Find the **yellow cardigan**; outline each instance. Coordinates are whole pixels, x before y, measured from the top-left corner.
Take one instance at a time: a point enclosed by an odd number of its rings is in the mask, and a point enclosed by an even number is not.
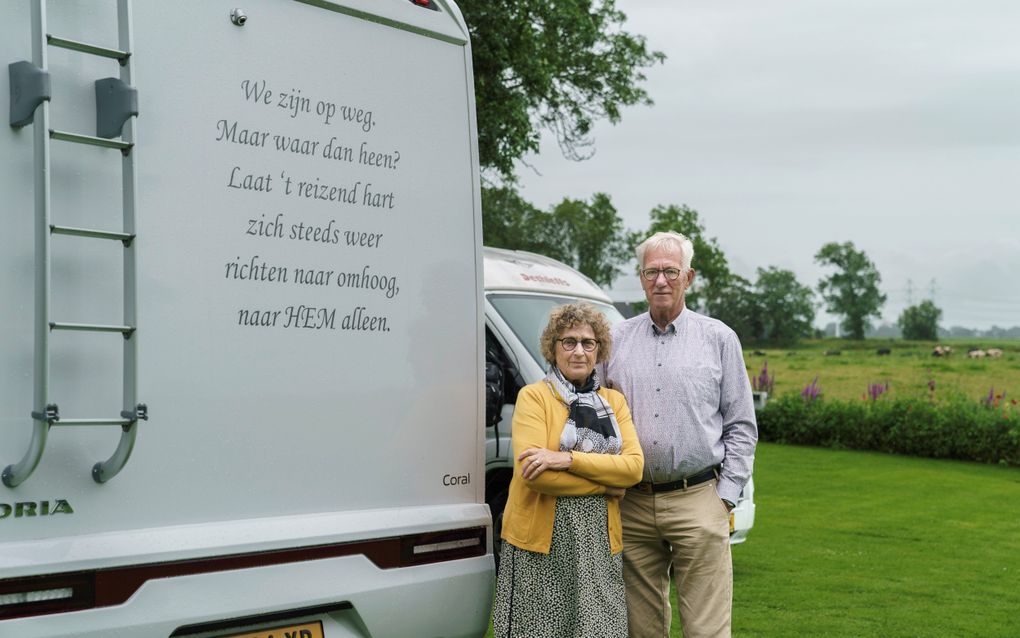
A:
[[[602,387],[597,391],[609,404],[615,413],[622,437],[621,454],[585,453],[574,451],[571,467],[566,471],[547,470],[531,481],[522,478],[520,463],[516,458],[526,449],[535,447],[559,450],[561,436],[568,413],[567,407],[554,396],[543,380],[525,387],[519,392],[512,424],[512,444],[514,456],[514,472],[503,517],[502,538],[522,549],[547,554],[550,550],[557,497],[605,494],[606,487],[628,488],[639,482],[642,476],[644,459],[628,407],[622,393]],[[608,528],[611,552],[616,555],[623,549],[619,498],[608,498]]]

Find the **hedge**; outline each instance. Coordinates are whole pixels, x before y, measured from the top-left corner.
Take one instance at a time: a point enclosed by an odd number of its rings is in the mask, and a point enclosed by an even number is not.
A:
[[[823,399],[807,400],[797,394],[789,394],[770,401],[758,414],[759,438],[764,441],[827,447],[877,451],[924,457],[955,459],[1020,466],[1020,408],[1013,402],[988,404],[956,398],[936,402],[926,398],[849,401]]]

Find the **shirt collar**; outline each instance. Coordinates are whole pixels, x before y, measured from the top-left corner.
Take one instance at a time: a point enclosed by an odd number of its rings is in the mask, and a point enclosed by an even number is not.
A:
[[[651,326],[651,331],[653,335],[657,336],[665,334],[672,335],[676,335],[681,329],[685,322],[689,312],[685,306],[677,317],[673,321],[666,325],[665,330],[660,330],[658,326],[651,319],[649,312],[647,316],[649,325]]]

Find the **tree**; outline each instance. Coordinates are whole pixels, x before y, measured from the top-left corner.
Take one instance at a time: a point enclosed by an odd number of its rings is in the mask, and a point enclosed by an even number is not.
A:
[[[623,224],[608,195],[596,192],[590,203],[580,200],[565,199],[553,209],[552,216],[560,226],[567,255],[563,260],[572,265],[601,286],[607,286],[622,272],[619,266],[627,257],[629,253]]]
[[[644,38],[621,30],[627,16],[615,8],[615,0],[459,0],[471,36],[477,113],[480,166],[494,170],[505,178],[512,178],[515,160],[538,149],[541,129],[554,133],[564,154],[573,160],[590,156],[592,123],[604,118],[616,124],[623,106],[652,103],[646,91],[638,86],[645,78],[642,69],[666,59],[662,53],[647,50]]]
[[[818,287],[828,311],[843,316],[841,326],[851,339],[863,340],[869,324],[869,317],[880,317],[880,309],[886,300],[886,296],[880,292],[878,286],[882,279],[876,268],[863,251],[858,251],[851,241],[840,244],[833,242],[824,245],[815,256],[816,263],[837,268],[837,271],[820,281]]]
[[[813,324],[815,313],[812,290],[798,282],[793,272],[772,267],[757,269],[756,295],[759,315],[759,331],[756,335],[758,339],[788,343],[796,342],[800,337],[810,337],[813,332]]]
[[[551,214],[542,211],[523,199],[514,188],[508,186],[497,188],[483,188],[481,193],[483,232],[483,241],[486,246],[535,252],[563,261],[569,261],[566,227]]]
[[[686,305],[697,310],[706,310],[711,313],[714,305],[717,309],[723,298],[732,299],[729,289],[734,285],[733,275],[729,269],[728,263],[715,237],[706,238],[704,226],[700,223],[698,211],[685,205],[659,205],[650,212],[651,223],[646,233],[631,233],[629,240],[630,246],[635,247],[653,233],[668,231],[678,232],[688,237],[692,242],[694,249],[694,258],[691,265],[698,272],[695,280],[686,295]]]
[[[905,308],[898,319],[898,324],[902,331],[903,339],[936,341],[938,337],[938,322],[942,315],[942,311],[931,300],[925,300],[918,304]]]
[[[488,246],[529,251],[545,255],[572,265],[600,285],[609,285],[621,271],[619,265],[628,257],[627,236],[620,218],[608,195],[600,193],[595,194],[590,201],[565,199],[550,212],[542,211],[523,199],[517,191],[508,185],[500,188],[482,188],[483,223],[483,241]]]
[[[761,313],[758,296],[751,283],[742,277],[732,274],[728,279],[729,285],[720,289],[716,295],[709,301],[705,310],[711,316],[723,322],[734,331],[742,341],[757,338],[761,331]]]

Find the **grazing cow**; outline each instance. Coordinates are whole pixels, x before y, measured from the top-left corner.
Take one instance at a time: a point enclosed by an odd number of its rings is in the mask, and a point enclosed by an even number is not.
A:
[[[952,347],[950,346],[937,345],[933,350],[932,355],[937,357],[948,356],[952,353]]]
[[[968,358],[983,358],[987,356],[986,351],[978,349],[971,350],[967,353]]]
[[[755,356],[765,356],[766,354],[766,352],[760,350],[756,350],[751,353]]]
[[[877,355],[890,355],[891,353],[891,349],[889,348],[880,348],[878,349],[877,350]]]
[[[986,351],[987,357],[997,358],[1003,356],[1003,351],[998,348],[990,348]]]

